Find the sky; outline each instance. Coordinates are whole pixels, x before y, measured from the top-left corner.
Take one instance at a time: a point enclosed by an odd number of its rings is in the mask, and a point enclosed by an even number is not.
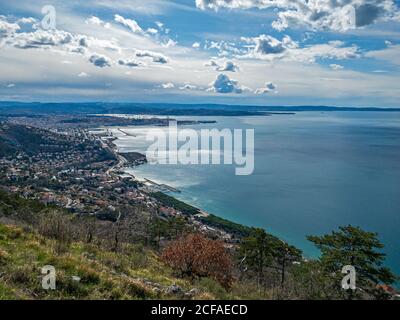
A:
[[[83,101],[128,102],[204,103],[259,105],[311,105],[400,107],[400,1],[396,0],[140,0],[88,0],[84,1],[68,0],[26,0],[12,1],[0,0],[0,101],[78,102]]]

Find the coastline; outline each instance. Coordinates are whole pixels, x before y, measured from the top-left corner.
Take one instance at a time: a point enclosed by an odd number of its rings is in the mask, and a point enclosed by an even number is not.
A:
[[[182,194],[170,195],[189,204],[193,204],[199,208],[207,212],[234,222],[236,221],[243,226],[253,226],[263,228],[268,232],[303,250],[303,256],[310,259],[318,258],[319,252],[306,238],[307,235],[317,235],[326,233],[338,226],[340,222],[337,216],[344,212],[348,212],[349,208],[344,205],[344,201],[341,202],[343,206],[338,206],[336,212],[331,212],[326,204],[337,205],[328,201],[332,198],[327,198],[328,202],[323,198],[316,198],[313,211],[306,212],[302,219],[296,219],[301,214],[302,206],[307,208],[308,204],[302,203],[303,199],[309,199],[309,194],[319,193],[319,191],[309,189],[299,190],[294,193],[290,193],[290,197],[296,200],[300,204],[299,213],[297,213],[297,209],[282,201],[274,199],[274,193],[270,198],[256,202],[252,200],[243,199],[242,203],[246,203],[252,201],[249,208],[260,208],[260,211],[250,210],[246,212],[246,207],[237,201],[232,195],[218,190],[224,186],[213,178],[210,178],[213,183],[211,187],[213,194],[205,190],[207,187],[204,183],[197,188],[196,184],[201,183],[197,179],[197,169],[195,168],[192,176],[190,167],[176,172],[186,174],[174,182],[174,177],[170,174],[174,174],[175,170],[151,168],[151,165],[137,168],[140,178],[146,177],[160,184],[167,183],[182,189]],[[375,115],[371,113],[365,121],[363,116],[359,121],[359,114],[350,113],[334,115],[331,116],[318,113],[313,113],[309,115],[301,114],[296,117],[308,124],[311,120],[316,126],[313,132],[320,132],[322,137],[327,137],[326,128],[326,121],[331,121],[330,124],[333,130],[340,129],[340,135],[348,137],[350,134],[343,134],[341,130],[345,127],[353,130],[353,123],[367,125],[373,129],[377,123],[381,123],[381,119],[376,120]],[[391,238],[386,238],[391,235],[387,230],[378,228],[372,223],[364,222],[362,226],[364,229],[378,232],[381,238],[385,240],[385,247],[388,246],[388,264],[398,271],[398,264],[396,258],[398,254],[390,250]],[[297,158],[297,153],[293,155],[293,151],[297,151],[301,149],[286,143],[285,146],[288,147],[282,155],[279,148],[274,155],[272,168],[276,169],[282,166],[276,161],[281,159],[285,156],[283,164],[286,166],[291,164],[291,162],[284,162],[288,159]],[[121,149],[129,151],[138,150],[144,151],[143,144],[136,145],[135,141],[141,141],[141,139],[125,138],[119,135],[119,141],[115,141]],[[267,121],[273,125],[260,133],[267,133],[275,132],[281,127],[281,117],[271,118]],[[314,179],[325,172],[325,166],[323,161],[321,165],[317,165],[317,171],[313,167]],[[262,171],[274,177],[282,176],[281,172],[270,168]],[[297,125],[290,126],[291,123],[285,121],[289,127],[289,133],[294,137],[298,135]],[[326,186],[336,187],[342,180],[336,180],[338,177],[333,175],[334,171],[329,176],[336,179],[328,182]],[[329,164],[334,168],[338,161],[327,154],[327,159],[329,159]],[[312,218],[318,216],[317,224],[308,225],[305,221]],[[343,220],[354,225],[358,225],[356,219],[351,220],[343,215]],[[231,123],[229,118],[229,122],[219,121],[219,125],[229,126]],[[320,145],[318,140],[316,145],[324,146],[323,151],[332,149],[329,147],[325,147],[322,140]],[[257,204],[261,202],[269,204],[264,210]],[[277,183],[278,187],[285,187],[287,183]],[[347,196],[343,191],[339,191],[338,195]],[[296,170],[299,166],[294,166],[291,170]],[[293,219],[285,222],[284,218]],[[284,205],[277,208],[276,204]],[[210,170],[212,175],[216,171]],[[355,172],[360,172],[352,167]],[[353,165],[350,161],[347,165]],[[346,184],[349,181],[343,179]],[[139,127],[137,132],[142,131]],[[205,171],[200,168],[199,172]],[[160,176],[161,181],[156,178]],[[252,126],[254,122],[249,122]],[[255,125],[259,126],[261,124],[257,123]],[[137,133],[133,129],[132,133]],[[376,162],[372,159],[372,164]],[[226,202],[229,206],[224,206]],[[290,214],[292,210],[295,214]],[[260,212],[257,216],[255,212]],[[272,120],[276,119],[275,124]],[[275,147],[274,143],[270,146]],[[350,183],[348,190],[352,185]],[[388,127],[392,127],[391,123]],[[305,167],[308,163],[304,163]],[[290,179],[286,175],[282,175]],[[220,198],[221,203],[218,202]]]
[[[215,228],[227,233],[221,237],[225,240],[234,240],[234,243],[241,238],[250,235],[251,231],[254,227],[247,226],[221,217],[215,214],[208,212],[201,208],[194,206],[171,195],[171,193],[181,193],[181,190],[175,187],[156,180],[158,179],[144,177],[140,180],[134,173],[134,168],[149,163],[146,155],[137,151],[121,151],[115,142],[120,138],[113,135],[109,136],[109,128],[106,127],[107,135],[101,132],[105,128],[98,128],[94,131],[101,133],[95,136],[100,140],[103,147],[109,149],[115,156],[118,160],[117,164],[108,170],[108,174],[114,174],[123,178],[127,176],[140,184],[149,195],[154,196],[158,195],[160,202],[166,201],[168,206],[174,208],[174,204],[178,204],[180,207],[184,207],[194,217],[191,217],[208,226],[210,232]],[[118,131],[125,134],[125,136],[134,136],[117,127]]]
[[[256,227],[236,222],[230,219],[227,219],[215,213],[211,213],[196,205],[192,204],[186,200],[181,200],[175,196],[182,193],[176,186],[172,186],[162,181],[157,180],[157,177],[144,177],[138,178],[134,170],[135,168],[149,163],[145,154],[135,151],[129,151],[140,156],[146,160],[138,163],[132,163],[125,161],[117,165],[118,171],[114,172],[121,177],[125,176],[129,176],[136,182],[143,185],[144,189],[149,195],[154,196],[158,195],[160,202],[171,208],[175,208],[174,203],[187,208],[190,213],[188,217],[208,227],[206,231],[216,231],[221,232],[220,238],[226,242],[237,243],[243,238],[248,237]],[[113,150],[118,157],[124,156],[127,152],[121,151],[115,143],[119,138],[115,136],[111,143]],[[286,241],[270,233],[267,233],[276,241]],[[302,253],[302,250],[292,244],[287,243],[299,249]],[[119,128],[118,131],[126,133]]]

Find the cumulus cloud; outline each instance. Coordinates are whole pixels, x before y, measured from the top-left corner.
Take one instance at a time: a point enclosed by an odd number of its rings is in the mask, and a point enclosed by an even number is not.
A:
[[[344,69],[344,66],[336,64],[330,64],[330,68],[333,70],[339,70]]]
[[[119,23],[129,28],[132,32],[137,33],[142,33],[143,31],[143,30],[138,24],[135,20],[129,19],[127,19],[117,14],[114,16],[114,20]]]
[[[223,65],[222,66],[218,66],[217,69],[218,71],[222,71],[233,72],[239,71],[239,68],[234,62],[230,61],[225,61]]]
[[[152,61],[156,63],[164,64],[168,63],[169,59],[165,56],[159,53],[154,52],[150,51],[142,50],[137,50],[136,52],[136,56],[139,57],[147,57],[152,58]]]
[[[196,49],[200,48],[200,43],[198,42],[194,42],[192,45],[192,47]]]
[[[315,62],[318,59],[338,59],[340,60],[358,58],[360,56],[358,47],[354,45],[346,48],[345,43],[338,41],[331,41],[325,44],[320,44],[312,45],[301,48],[297,42],[292,40],[289,36],[285,36],[281,41],[269,35],[261,35],[257,37],[243,38],[241,40],[248,44],[248,51],[244,54],[237,57],[246,58],[252,58],[272,61],[275,60],[284,60],[311,63]]]
[[[105,22],[103,21],[99,18],[95,16],[91,16],[91,17],[85,20],[85,22],[86,24],[101,25]]]
[[[35,18],[31,17],[24,17],[20,18],[17,22],[19,24],[33,24],[37,22],[37,20]]]
[[[16,23],[9,23],[4,17],[0,16],[0,38],[6,37],[11,35],[18,31],[20,28],[20,26]]]
[[[86,72],[82,72],[78,74],[78,77],[83,77],[81,78],[89,77],[89,76]]]
[[[203,65],[210,67],[215,67],[216,72],[217,71],[226,72],[235,72],[239,71],[239,69],[238,65],[233,62],[229,60],[222,62],[222,64],[219,63],[213,60],[211,60]]]
[[[266,82],[265,85],[265,87],[256,89],[255,92],[255,94],[267,94],[275,91],[276,94],[276,92],[277,86],[271,82]]]
[[[163,30],[164,26],[164,24],[162,22],[158,21],[155,22],[155,23],[158,28],[160,29],[158,30]]]
[[[82,36],[79,40],[79,45],[82,47],[88,47],[88,38],[86,36]]]
[[[209,67],[219,67],[219,65],[216,61],[212,60],[209,60],[211,61],[205,63],[204,66]]]
[[[105,22],[101,19],[95,16],[92,16],[84,21],[86,22],[84,23],[89,24],[96,25],[105,27],[105,28],[109,29],[111,26],[110,24]]]
[[[0,16],[0,37],[2,44],[20,49],[51,49],[55,52],[77,53],[84,56],[91,63],[97,67],[103,68],[112,66],[114,64],[112,60],[104,54],[103,50],[115,52],[121,54],[122,49],[115,39],[109,40],[105,40],[65,31],[57,29],[51,30],[35,29],[29,32],[17,32],[21,29],[18,24],[9,22],[5,17]],[[151,58],[154,63],[165,64],[169,62],[168,58],[160,53],[144,50],[135,50],[135,56],[141,58]],[[129,67],[137,67],[145,64],[134,59],[128,59],[124,57],[116,58],[117,65]],[[86,24],[104,25],[104,21],[94,16],[86,20]],[[168,44],[169,47],[177,44],[171,40]]]
[[[195,85],[192,85],[187,83],[182,86],[178,88],[181,90],[193,90],[197,88]]]
[[[103,68],[104,67],[110,67],[111,65],[111,60],[107,56],[95,53],[89,57],[89,61],[97,67]]]
[[[145,31],[148,33],[154,35],[158,33],[158,30],[154,28],[149,28]]]
[[[134,59],[119,59],[118,62],[118,64],[122,66],[133,67],[137,67],[142,65],[142,63]]]
[[[71,33],[60,30],[43,30],[39,29],[34,32],[30,32],[18,33],[13,36],[13,45],[18,48],[24,49],[60,46],[70,44],[77,40]]]
[[[21,49],[32,49],[37,48],[48,49],[56,46],[59,49],[70,52],[85,53],[83,48],[87,48],[89,45],[89,38],[85,35],[74,34],[69,32],[57,29],[47,30],[39,28],[36,24],[37,20],[31,17],[18,19],[17,22],[21,24],[31,24],[30,29],[32,31],[27,31],[21,32],[20,26],[16,23],[7,21],[6,17],[0,15],[0,37],[6,45],[15,47]],[[78,47],[82,47],[79,50]]]
[[[160,86],[164,89],[170,89],[175,88],[175,85],[173,83],[169,82],[167,83],[160,84],[162,85]]]
[[[163,47],[168,48],[175,47],[177,44],[177,42],[171,39],[167,39],[169,40],[161,44]]]
[[[242,94],[247,88],[243,87],[238,84],[238,81],[231,79],[226,75],[222,73],[218,75],[214,81],[210,84],[210,88],[207,90],[213,92],[225,94],[232,93]]]
[[[94,46],[102,49],[120,52],[120,46],[109,40],[102,40],[92,37],[90,38],[84,35],[74,34],[61,30],[53,29],[55,30],[48,30],[38,29],[32,32],[20,32],[16,33],[11,36],[4,38],[7,45],[13,46],[19,49],[49,49],[53,48],[62,51],[81,54],[85,54],[86,55],[90,46]]]
[[[307,27],[313,30],[322,30],[347,31],[347,30],[370,25],[380,20],[397,19],[399,14],[399,8],[394,0],[289,0],[196,0],[197,7],[201,9],[212,9],[216,10],[220,8],[248,9],[253,8],[266,9],[270,8],[275,10],[278,19],[273,22],[272,26],[280,31],[290,27]]]
[[[292,40],[289,36],[285,36],[281,41],[271,36],[267,35],[259,35],[261,36],[250,38],[241,38],[246,42],[250,43],[254,43],[254,52],[264,55],[271,54],[279,54],[284,52],[288,49],[298,48],[298,44]]]
[[[237,48],[237,47],[236,43],[222,40],[220,41],[209,41],[207,40],[204,48],[207,50],[214,49],[218,51],[218,55],[221,57],[228,56],[233,53],[238,55],[244,53],[243,49]]]

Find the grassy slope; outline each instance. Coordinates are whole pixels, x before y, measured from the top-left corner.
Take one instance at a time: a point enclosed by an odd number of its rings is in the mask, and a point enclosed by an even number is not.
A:
[[[164,287],[176,283],[187,289],[190,285],[184,281],[173,278],[158,261],[156,255],[150,251],[132,246],[127,246],[120,254],[100,249],[96,246],[79,243],[74,243],[61,254],[57,254],[55,250],[55,242],[31,232],[25,232],[21,229],[13,226],[0,225],[0,299],[129,299],[140,299],[163,298],[163,294],[159,295],[152,290],[156,286]],[[40,268],[46,265],[51,265],[55,267],[57,272],[57,291],[46,291],[41,288],[41,279]],[[82,278],[79,283],[71,280],[73,275]]]
[[[44,237],[31,229],[12,226],[15,217],[22,216],[27,212],[34,217],[45,212],[45,206],[34,200],[27,200],[20,197],[0,190],[0,299],[152,299],[159,298],[164,299],[183,298],[179,296],[169,296],[163,293],[167,287],[175,283],[180,286],[186,292],[193,288],[201,290],[194,298],[203,299],[256,299],[261,298],[254,289],[237,283],[229,293],[213,280],[205,279],[192,283],[175,277],[172,271],[163,264],[154,250],[137,245],[123,245],[119,253],[113,252],[106,248],[75,241],[61,253],[57,253],[57,242]],[[41,287],[41,268],[46,265],[53,265],[57,271],[57,291],[44,291]],[[72,282],[72,276],[78,276],[82,279],[80,283]]]
[[[11,225],[0,224],[0,300],[11,299],[182,299],[184,296],[168,295],[164,292],[167,287],[173,284],[177,284],[186,292],[195,287],[200,292],[192,298],[201,299],[223,299],[256,298],[244,288],[234,288],[232,292],[228,293],[212,280],[206,279],[193,283],[173,276],[172,271],[165,267],[159,260],[154,251],[137,246],[127,245],[118,253],[112,252],[94,245],[90,245],[78,242],[73,243],[62,253],[56,253],[56,242],[45,238],[33,232]],[[41,286],[41,268],[46,265],[51,265],[56,268],[57,276],[57,290],[51,291],[43,290]],[[81,278],[80,282],[73,281],[71,276],[77,276]]]

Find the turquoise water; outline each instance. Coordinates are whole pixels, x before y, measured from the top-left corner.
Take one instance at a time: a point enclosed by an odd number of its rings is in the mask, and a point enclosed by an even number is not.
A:
[[[400,275],[400,113],[354,112],[340,112],[326,113],[313,112],[267,117],[217,117],[218,124],[194,126],[190,128],[255,128],[255,170],[252,176],[235,176],[234,166],[146,165],[133,169],[133,174],[169,184],[180,189],[182,193],[175,196],[214,214],[247,225],[261,227],[303,249],[307,256],[316,256],[318,252],[306,239],[306,235],[324,234],[342,225],[352,224],[379,233],[379,238],[384,242],[388,265]],[[117,144],[126,151],[145,151],[148,144],[143,134],[146,128],[128,128],[137,137],[121,137]]]

